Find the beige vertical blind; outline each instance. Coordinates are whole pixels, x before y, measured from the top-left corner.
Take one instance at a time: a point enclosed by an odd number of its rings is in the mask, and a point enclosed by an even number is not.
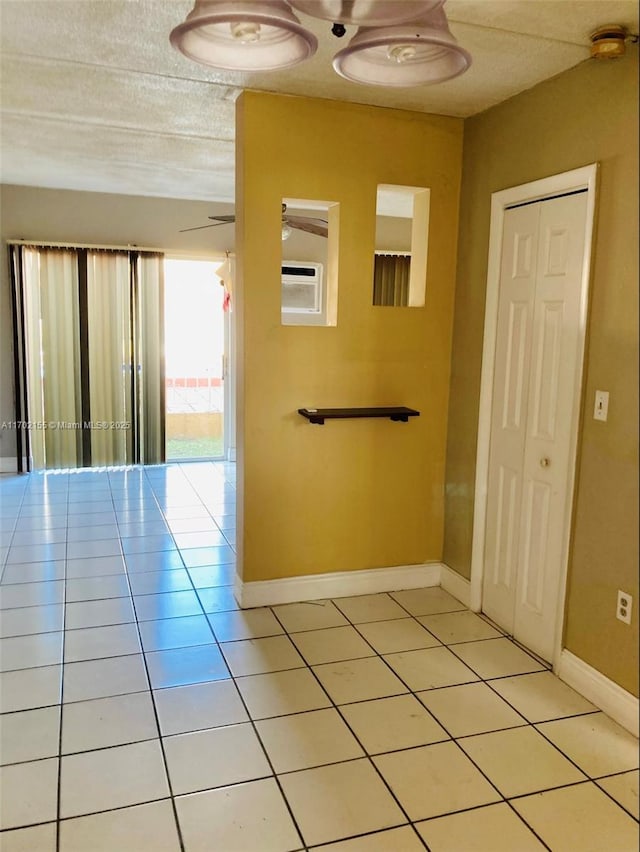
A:
[[[18,441],[19,470],[23,470],[21,457],[28,456],[27,469],[47,469],[163,462],[164,458],[163,254],[157,253],[18,245],[9,245],[13,293],[16,394],[16,419],[30,421],[30,428],[21,431]]]
[[[137,255],[133,268],[135,285],[134,296],[136,332],[134,336],[138,379],[139,441],[139,454],[141,462],[156,463],[164,460],[165,446],[165,415],[164,314],[164,255],[147,253]]]
[[[93,466],[133,464],[132,377],[132,339],[130,289],[130,267],[128,254],[88,251],[87,256],[87,311],[91,438],[91,461]]]
[[[410,255],[386,254],[376,254],[374,262],[374,273],[373,304],[377,306],[407,306],[409,294],[409,280],[411,259]]]
[[[56,459],[56,467],[74,467],[81,463],[81,433],[78,427],[81,421],[80,392],[80,358],[78,290],[78,271],[75,252],[55,249],[40,250],[25,248],[23,258],[25,280],[24,295],[27,366],[27,398],[29,402],[29,431],[34,467],[46,468],[48,459]]]

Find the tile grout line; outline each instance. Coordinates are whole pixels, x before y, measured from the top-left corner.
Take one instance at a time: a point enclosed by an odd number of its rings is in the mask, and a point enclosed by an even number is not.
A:
[[[214,639],[215,643],[227,669],[229,670],[230,680],[241,702],[247,717],[270,769],[274,780],[278,788],[299,838],[302,843],[302,848],[306,850],[306,844],[300,828],[282,788],[282,787],[255,723],[250,714],[244,698],[237,685],[228,663],[221,648],[221,644],[205,612],[204,614]],[[194,589],[201,607],[204,608],[196,587],[194,585]],[[188,574],[190,580],[193,585],[193,581],[190,574]],[[213,522],[217,524],[211,515]],[[261,779],[249,779],[252,781]]]
[[[477,770],[494,789],[501,798],[503,802],[508,804],[509,800],[504,795],[481,768],[464,750],[459,743],[457,737],[453,737],[446,725],[434,716],[430,712],[420,700],[418,696],[409,686],[404,680],[390,665],[386,659],[381,655],[376,653],[377,657],[387,664],[387,666],[391,671],[403,684],[410,692],[402,694],[409,694],[416,698],[425,709],[425,710],[436,722],[438,724],[443,728],[449,737],[449,741],[453,742],[464,756],[474,765]],[[364,749],[365,753],[383,781],[390,791],[396,798],[390,786],[373,760],[371,755],[369,755],[366,749]],[[342,610],[341,611],[338,604],[337,604],[335,599],[329,599],[332,604],[337,607],[342,614],[349,622],[351,626],[357,630],[356,624],[352,622],[347,614]],[[340,711],[340,705],[334,705],[340,714],[341,717],[355,736],[362,748],[363,746],[359,739],[349,724],[348,720],[344,716]],[[516,816],[531,830],[540,841],[544,843],[532,827],[516,812]],[[477,672],[473,672],[479,677],[480,677],[480,681],[475,681],[470,683],[479,683],[484,681],[480,675],[479,676]],[[439,816],[446,816],[457,812],[447,812],[449,813],[442,814]],[[404,749],[400,749],[391,753],[396,753],[400,751],[404,751]],[[443,643],[442,642],[440,647],[449,647]],[[308,666],[314,674],[313,670],[311,666]],[[391,597],[392,597],[391,593],[386,593]],[[425,747],[423,746],[416,746],[416,748],[421,747]],[[410,824],[413,825],[413,823],[410,819]],[[366,643],[366,637],[363,637]],[[448,742],[446,740],[439,742]],[[547,849],[550,848],[544,844]],[[375,647],[371,649],[375,651]],[[524,725],[517,727],[525,727]],[[438,642],[437,637],[434,637]],[[330,695],[329,698],[333,701]],[[396,697],[394,696],[386,696],[389,697]],[[277,613],[274,613],[276,616],[277,618]],[[321,686],[323,684],[319,681]],[[464,684],[457,684],[460,685],[466,685]],[[430,650],[428,649],[422,649],[425,650]],[[394,600],[396,598],[391,598]],[[465,663],[463,660],[461,662]],[[424,691],[429,691],[428,689]],[[550,789],[555,789],[554,787]],[[403,812],[405,812],[403,807]],[[370,623],[372,622],[365,622]],[[425,627],[424,625],[421,626]],[[362,622],[360,623],[366,623]]]
[[[591,779],[591,782],[594,784],[627,814],[637,823],[640,823],[640,818],[634,815],[605,788],[600,785],[598,781],[624,774],[625,772],[620,773],[614,773],[613,775],[603,776],[597,779]],[[626,770],[630,772],[634,772],[638,770]]]
[[[252,716],[246,703],[245,699],[236,682],[236,678],[233,676],[225,658],[225,662],[230,673],[230,679],[241,702],[249,723],[258,741],[272,774],[267,777],[273,777],[295,828],[302,843],[302,847],[306,852],[308,845],[283,789],[278,774],[275,769],[256,724],[256,721]],[[250,783],[255,780],[263,780],[261,779],[250,779],[247,781],[238,783]],[[221,789],[225,786],[232,786],[230,785],[224,785],[221,787],[210,789]],[[235,723],[238,724],[247,724],[245,723]],[[222,650],[220,650],[223,657]]]
[[[453,737],[449,730],[444,723],[434,716],[437,723],[444,729],[451,739],[462,753],[475,767],[482,775],[489,784],[495,789],[498,794],[506,804],[510,806],[511,809],[516,815],[535,835],[543,844],[548,850],[549,848],[547,845],[533,828],[515,809],[510,803],[510,799],[501,792],[497,786],[489,777],[485,772],[476,762],[464,749],[458,741],[458,739],[463,739],[466,737]],[[461,658],[451,649],[449,645],[442,643],[442,646],[445,647],[453,653],[456,658],[466,666],[480,678],[480,680],[471,682],[471,684],[476,683],[483,683],[489,686],[489,683],[483,678],[481,674],[473,669],[465,660]],[[516,726],[514,728],[506,729],[500,729],[494,732],[499,733],[503,730],[511,730],[518,729],[526,727],[533,727],[533,724],[527,720],[519,713],[515,707],[512,707],[513,710],[525,720],[526,725]],[[393,672],[402,682],[409,690],[412,695],[420,701],[418,695],[414,692],[397,672],[390,667]],[[546,790],[534,791],[531,793],[523,794],[523,797],[527,795],[532,795],[539,794],[543,792],[548,792],[554,789],[559,789],[559,787],[553,787]],[[488,732],[484,732],[480,734],[468,735],[469,737],[476,736],[480,736]],[[571,784],[565,785],[560,785],[560,788],[566,786],[574,786],[573,781]],[[502,698],[496,690],[491,690],[501,698]],[[350,621],[347,615],[343,611],[343,615]],[[384,660],[389,665],[387,661],[380,654],[380,658]],[[503,677],[511,677],[515,675],[506,675]],[[507,638],[508,641],[512,641],[506,636],[502,638]],[[576,766],[581,773],[583,771],[578,767]],[[392,597],[392,593],[388,593],[390,597]],[[334,601],[332,599],[332,603],[337,606]],[[357,629],[356,625],[352,623],[352,625]],[[456,684],[459,685],[468,685],[466,684]],[[428,708],[424,708],[428,711],[429,713]],[[577,783],[584,783],[582,782],[574,782]],[[437,639],[439,637],[433,637]],[[428,648],[423,650],[429,650]],[[429,689],[424,691],[430,691]],[[426,625],[422,625],[423,627]]]
[[[62,639],[59,694],[59,723],[58,756],[57,790],[56,805],[56,835],[55,846],[56,852],[60,852],[61,844],[61,819],[62,797],[62,754],[63,740],[65,661],[67,608],[66,592],[68,541],[69,493],[67,489],[67,523],[65,531],[65,553],[64,564],[62,626]]]
[[[413,830],[420,843],[426,848],[428,848],[420,836],[408,814],[389,784],[383,776],[359,737],[345,718],[339,707],[321,681],[311,665],[307,661],[302,651],[298,648],[298,652],[305,662],[308,670],[315,679],[320,688],[327,697],[331,707],[336,711],[364,753],[364,758],[355,759],[365,759],[374,771],[405,818],[408,824]],[[294,644],[284,624],[278,616],[274,608],[268,607],[282,627],[290,641]],[[345,838],[335,838],[326,842],[333,843],[341,841]],[[401,827],[399,826],[391,826],[386,828]]]
[[[595,710],[535,722],[526,720],[527,726],[532,728],[537,733],[569,762],[581,773],[586,777],[582,780],[563,785],[524,795],[533,795],[537,793],[550,792],[555,789],[561,789],[565,787],[576,786],[577,784],[586,783],[596,784],[614,803],[626,813],[629,813],[625,807],[619,802],[605,789],[597,785],[597,781],[607,777],[614,775],[622,774],[626,771],[636,771],[634,770],[625,770],[608,774],[603,776],[591,776],[572,758],[567,754],[542,731],[537,728],[537,725],[544,724],[551,722],[560,722],[569,719],[575,719],[587,716],[602,715],[608,718],[605,713],[597,708]],[[493,687],[491,681],[484,681],[489,688],[515,711],[522,716],[522,713],[497,691]],[[528,674],[541,674],[544,672],[532,672],[521,676]],[[522,798],[522,796],[511,797],[514,798]],[[639,820],[630,814],[638,822]]]
[[[453,738],[460,747],[462,751],[474,764],[479,771],[490,781],[484,772],[464,750],[457,741],[459,739],[464,739],[476,736],[481,736],[487,733],[499,733],[503,731],[530,727],[538,733],[581,773],[586,777],[578,781],[530,792],[512,797],[503,796],[505,801],[522,821],[525,823],[541,842],[545,843],[535,830],[513,806],[510,800],[515,799],[524,798],[531,795],[537,795],[555,790],[590,782],[595,784],[595,779],[587,774],[575,761],[562,751],[562,749],[554,743],[537,728],[535,723],[528,720],[505,698],[492,687],[492,681],[507,679],[513,677],[524,676],[531,674],[544,673],[537,671],[506,675],[489,679],[485,678],[472,668],[473,667],[462,658],[460,658],[450,646],[446,645],[452,653],[480,677],[480,681],[486,685],[500,698],[525,720],[525,724],[506,729],[498,729],[495,731],[468,735],[461,737]],[[539,659],[511,637],[506,634],[503,636],[516,647],[534,659],[540,665],[544,665],[544,672],[549,671],[547,663]],[[561,721],[566,718],[576,718],[587,715],[595,715],[599,710],[586,712],[569,717],[561,717],[547,721]],[[610,796],[621,809],[625,810],[622,805]],[[443,723],[438,720],[437,721],[444,727]],[[466,643],[453,643],[455,645]]]
[[[380,659],[384,662],[391,671],[402,683],[408,690],[408,694],[412,696],[419,701],[421,705],[432,719],[434,719],[436,723],[441,726],[449,738],[450,742],[454,743],[459,750],[475,767],[495,791],[502,800],[506,801],[505,797],[497,787],[480,768],[464,751],[446,726],[430,712],[428,708],[424,705],[416,693],[411,688],[405,680],[392,668],[388,662],[382,655],[378,655]],[[381,778],[387,783],[378,767],[374,764],[376,769]],[[343,611],[343,614],[348,621],[355,627],[355,624],[352,623],[347,615]],[[449,813],[456,813],[454,812],[448,812],[439,816],[446,816],[451,814]],[[441,643],[440,647],[448,647],[443,643]],[[395,600],[390,593],[388,593],[391,598]],[[418,833],[417,831],[414,825],[414,830]],[[387,785],[390,790],[390,786],[388,783]],[[412,826],[415,824],[411,821]],[[433,637],[438,641],[437,637]],[[347,720],[344,721],[348,724]],[[421,625],[426,628],[425,625]],[[428,648],[423,650],[429,650]],[[447,743],[447,740],[443,741]],[[417,622],[420,624],[422,622]],[[343,715],[341,712],[341,716]]]
[[[185,566],[190,583],[191,583],[201,609],[212,635],[213,642],[208,644],[215,644],[216,647],[225,666],[229,672],[229,679],[233,684],[248,718],[255,736],[256,736],[268,765],[271,770],[272,776],[266,777],[273,777],[282,796],[299,837],[303,842],[303,848],[306,849],[301,831],[285,797],[281,786],[276,774],[272,763],[262,741],[255,724],[249,713],[243,697],[238,688],[232,675],[225,657],[220,646],[220,643],[208,618],[197,590],[193,582],[189,569]],[[154,689],[151,688],[152,698],[156,720],[163,756],[165,763],[165,769],[171,794],[171,798],[175,819],[178,826],[178,831],[180,836],[181,848],[184,850],[181,827],[178,816],[176,799],[179,796],[173,792],[171,778],[164,748],[164,737],[161,728],[156,706]],[[205,792],[211,789],[221,789],[220,787],[216,788],[205,788],[202,790],[184,794],[185,795],[192,795],[199,792]],[[263,779],[249,779],[250,782]],[[213,728],[206,728],[203,730],[216,730]],[[177,549],[182,559],[180,548]],[[142,635],[140,635],[140,641],[142,645]],[[151,679],[149,676],[149,684],[151,687]],[[196,733],[194,730],[186,733]],[[145,656],[145,666],[146,664],[146,654]],[[145,653],[143,649],[143,654]],[[147,675],[149,675],[147,670]]]
[[[509,800],[470,755],[467,754],[458,741],[459,738],[454,737],[445,724],[432,714],[426,706],[422,702],[418,696],[408,685],[402,678],[401,676],[394,671],[394,672],[404,684],[410,690],[410,694],[414,696],[435,720],[445,731],[450,738],[450,741],[454,743],[463,756],[469,760],[476,769],[493,788],[504,803],[511,807],[511,810],[515,812],[517,818],[521,820],[533,833],[548,850],[552,852],[547,845],[533,828],[517,813],[513,807],[509,805]],[[480,683],[484,681],[480,675],[469,666],[468,666],[480,679],[480,681],[475,681],[470,683]],[[447,816],[460,811],[454,811],[443,814],[438,815],[440,816]],[[450,650],[448,645],[442,642],[442,646],[447,648]],[[483,806],[489,806],[494,803],[490,803]],[[461,662],[466,665],[463,659]],[[435,816],[430,819],[436,818]],[[437,639],[439,637],[433,637]],[[483,805],[477,806],[482,807]]]
[[[161,731],[159,717],[152,686],[149,668],[144,648],[134,600],[130,585],[128,568],[125,556],[123,551],[123,557],[127,582],[130,592],[132,608],[136,619],[135,624],[140,646],[140,651],[147,681],[149,695],[153,710],[159,748],[161,753],[166,782],[179,844],[181,852],[185,852],[185,846],[182,831],[177,812],[169,769]]]
[[[17,531],[18,522],[21,515],[29,482],[21,489],[22,491],[21,498],[16,510],[15,517],[8,545],[6,545],[6,552],[3,558],[2,570],[0,572],[0,583],[1,585],[8,564],[8,560],[13,542]]]
[[[58,787],[58,810],[57,827],[57,831],[59,834],[60,814],[59,816],[60,800],[60,774],[62,757],[61,748],[62,723],[63,705],[63,697],[61,691],[60,712],[60,727],[59,756]],[[408,688],[406,684],[402,678],[391,668],[381,653],[378,653],[373,647],[373,656],[365,658],[363,659],[368,659],[375,658],[382,659],[391,670],[394,675],[404,686]],[[64,619],[63,624],[63,643],[66,638],[66,606],[67,602],[66,597],[66,580],[68,579],[66,576],[66,558],[65,560],[65,595],[63,605],[63,615]],[[332,705],[338,712],[339,716],[347,727],[353,734],[357,742],[361,745],[360,741],[355,735],[350,727],[348,723],[344,718],[340,710],[341,705],[337,705],[329,695],[328,697]],[[553,787],[548,789],[550,790],[561,789],[565,787],[575,786],[589,782],[593,784],[595,783],[595,779],[590,777],[591,776],[586,776],[585,780],[583,780],[566,785],[561,785],[561,787]],[[325,691],[321,682],[313,670],[312,666],[307,662],[303,653],[298,648],[297,650],[300,655],[304,661],[306,669],[312,672],[319,684],[324,693]],[[365,643],[372,647],[366,638],[362,635],[358,629],[358,624],[371,623],[374,622],[359,622],[356,624],[352,622],[345,616],[349,622],[349,625],[353,627],[362,638]],[[585,715],[593,715],[598,712],[597,709],[594,711],[590,711],[587,713],[583,713],[575,714],[575,716],[569,717],[559,717],[559,719],[545,720],[543,721],[558,721],[562,719],[579,717]],[[543,738],[549,741],[547,737],[535,728],[536,723],[525,719],[525,724],[517,727],[522,727],[529,726],[534,728],[538,733],[542,734]],[[256,734],[261,744],[262,748],[265,753],[266,758],[273,771],[273,767],[270,760],[263,743],[259,735],[256,730]],[[503,677],[498,678],[494,678],[490,680],[486,680],[481,677],[479,681],[475,681],[471,683],[486,683],[491,689],[491,680],[503,679]],[[284,634],[276,634],[286,636],[291,643],[296,647],[294,640],[292,640],[291,636],[296,634],[290,634],[283,626]],[[599,788],[604,792],[607,793],[608,797],[618,804],[621,809],[627,814],[628,813],[624,807],[615,799],[610,795],[603,788]],[[152,701],[154,700],[153,689],[150,684],[149,672],[147,668],[147,682],[149,685],[145,692],[151,691],[152,695]],[[212,628],[211,624],[207,618],[208,623],[213,635],[214,642],[220,649],[220,643]],[[621,775],[628,771],[634,771],[632,770],[623,770],[623,771],[611,773],[607,776],[599,776],[600,778],[616,776],[617,775]],[[197,596],[201,607],[206,618],[209,614],[205,612],[199,597],[197,588],[194,586],[194,590]],[[573,761],[564,754],[561,749],[552,742],[551,743],[556,749],[564,757],[573,763]],[[160,732],[159,721],[156,712],[156,723],[158,731],[159,738],[162,745],[162,736]],[[408,693],[402,693],[402,695],[408,694],[416,698],[420,701],[419,696],[412,690],[410,688]],[[511,706],[509,702],[505,699],[494,689],[492,689],[493,693],[498,695],[500,699],[504,701],[509,706]],[[370,763],[373,763],[372,756],[368,754],[367,750],[363,749],[365,757],[368,758]],[[141,641],[141,637],[139,628],[141,624],[136,620],[135,624],[138,630],[139,641]],[[234,684],[237,691],[237,677],[232,675],[231,676],[231,680]],[[131,591],[129,597],[133,605],[135,606],[135,597]],[[526,793],[515,797],[511,797],[516,799],[525,797],[531,795],[531,793]],[[364,699],[363,702],[349,702],[349,704],[356,703],[362,703],[368,701],[381,700],[379,699]],[[170,784],[168,769],[165,757],[165,771],[167,775],[167,778]],[[457,738],[453,737],[449,734],[450,739],[458,744],[456,739],[463,739],[466,737],[459,737]],[[448,733],[446,726],[439,722],[440,721],[436,718],[437,723]],[[385,752],[385,754],[390,753],[405,751],[407,749],[397,749],[390,752]],[[437,640],[440,644],[441,647],[445,647],[449,648],[449,646],[444,642]],[[142,649],[143,658],[146,666],[146,661],[144,648],[141,645]],[[129,578],[129,575],[125,559],[125,569],[127,578]],[[428,629],[425,625],[420,622],[418,622],[425,630],[429,633]],[[249,719],[255,730],[256,727],[254,722],[249,715]],[[365,836],[370,834],[374,834],[379,832],[366,832],[365,835],[357,835],[360,836]],[[63,648],[63,659],[62,664],[63,668],[62,670],[64,673],[64,645]],[[516,677],[519,675],[505,675],[504,678]],[[473,764],[473,762],[462,748],[463,753]],[[170,788],[170,795],[173,801],[175,797]],[[271,717],[274,718],[285,718],[289,715],[298,715],[296,714],[286,714],[285,717]],[[434,715],[425,707],[425,711],[431,716]],[[519,819],[527,824],[520,815],[516,813]],[[332,601],[332,602],[340,612],[339,605]],[[349,660],[341,661],[335,661],[338,662],[348,662],[355,658],[350,658]],[[417,617],[413,616],[409,613],[412,619],[417,621]],[[497,732],[507,730],[511,729],[497,729],[496,733]],[[334,761],[333,764],[344,762],[348,762],[346,761]],[[274,771],[273,775],[276,781],[278,777]],[[189,579],[193,586],[192,577],[189,574]],[[390,789],[388,784],[384,781],[384,777],[382,779],[386,786]],[[246,641],[244,640],[230,640],[231,642],[240,641]],[[176,820],[177,822],[177,817],[174,806],[174,816],[176,816]],[[241,694],[240,696],[244,706],[244,700]],[[515,712],[519,713],[516,708],[512,708]],[[395,799],[394,793],[390,790],[392,796]],[[503,638],[508,638],[510,642],[512,641],[509,636]],[[549,792],[546,790],[544,791],[533,791],[536,792]],[[276,613],[274,613],[275,617],[279,621]],[[478,736],[475,734],[470,734],[469,736]],[[123,806],[126,807],[133,807],[133,805]],[[437,815],[440,816],[445,816],[449,814],[447,814]],[[477,767],[480,772],[484,775],[484,773]],[[410,820],[408,824],[413,825],[413,824]],[[518,643],[513,642],[514,643],[518,648]],[[464,665],[469,665],[463,661],[462,661]],[[286,803],[288,807],[288,803],[286,801],[286,797],[284,797]],[[471,808],[467,810],[473,810],[477,808]],[[437,817],[429,817],[428,819],[432,819]],[[280,787],[283,797],[284,793]],[[404,814],[404,809],[399,805],[401,808]],[[68,493],[67,495],[67,505],[68,503]],[[473,671],[473,667],[469,667],[472,671]],[[312,711],[302,711],[305,712],[314,712]],[[581,772],[580,768],[574,763]],[[231,610],[228,612],[232,612],[236,610]],[[154,711],[155,709],[155,700],[154,702]],[[416,746],[413,748],[417,748],[421,746]],[[305,771],[303,769],[296,771]],[[480,805],[478,807],[482,807],[485,805]],[[117,810],[121,808],[114,809],[109,810]],[[455,811],[453,813],[457,813],[460,811]],[[269,638],[267,637],[258,637],[261,638]],[[509,803],[508,799],[504,800]],[[380,831],[387,830],[385,829],[381,829]],[[192,646],[184,646],[187,647],[194,647]],[[37,667],[29,667],[32,668],[39,668]],[[384,696],[387,697],[394,697],[392,696]],[[377,767],[373,764],[376,769],[377,771]],[[164,757],[164,750],[163,752],[163,759]],[[501,795],[499,791],[498,790],[498,794]],[[468,640],[471,641],[477,641],[475,640]],[[85,699],[88,700],[94,700],[92,699]],[[178,550],[179,554],[180,552],[179,548]],[[264,609],[270,609],[269,607]],[[168,620],[174,620],[173,618]],[[306,630],[301,632],[307,632]],[[172,650],[178,650],[177,648]],[[446,686],[441,688],[447,688]],[[191,731],[186,733],[192,733]],[[486,731],[481,733],[487,733]],[[377,774],[380,774],[379,770]],[[387,619],[390,620],[395,620],[393,619]],[[453,643],[456,644],[461,644],[459,643]],[[327,765],[332,765],[330,764],[324,764]],[[284,774],[289,774],[287,773],[281,773]],[[489,783],[491,783],[488,778]],[[216,788],[210,788],[212,789],[216,789]],[[633,815],[629,815],[633,817],[634,819]],[[211,789],[209,788],[205,788],[206,789]],[[457,655],[453,654],[457,657]],[[130,589],[130,583],[129,586]]]

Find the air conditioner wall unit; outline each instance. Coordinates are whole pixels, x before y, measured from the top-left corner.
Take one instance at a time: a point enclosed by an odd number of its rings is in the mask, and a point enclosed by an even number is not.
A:
[[[319,263],[295,261],[283,261],[281,270],[282,304],[282,323],[286,325],[326,325],[326,298],[323,283],[323,265]]]

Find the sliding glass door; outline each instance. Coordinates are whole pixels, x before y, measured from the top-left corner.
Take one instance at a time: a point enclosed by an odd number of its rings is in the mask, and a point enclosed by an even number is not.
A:
[[[164,462],[163,308],[163,257],[159,254],[137,252],[10,245],[14,300],[19,470],[25,456],[29,470]]]
[[[165,341],[167,404],[166,419],[166,453],[168,461],[218,459],[225,457],[224,413],[225,313],[224,309],[225,293],[216,271],[221,262],[174,259],[166,259],[165,264]]]

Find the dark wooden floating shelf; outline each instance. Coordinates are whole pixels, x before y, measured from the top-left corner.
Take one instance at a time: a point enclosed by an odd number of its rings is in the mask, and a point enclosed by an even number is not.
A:
[[[336,419],[371,418],[386,418],[398,422],[408,422],[409,417],[420,416],[420,411],[406,407],[360,407],[358,408],[332,408],[314,409],[304,408],[298,409],[298,413],[309,420],[313,424],[323,425],[325,420]]]

